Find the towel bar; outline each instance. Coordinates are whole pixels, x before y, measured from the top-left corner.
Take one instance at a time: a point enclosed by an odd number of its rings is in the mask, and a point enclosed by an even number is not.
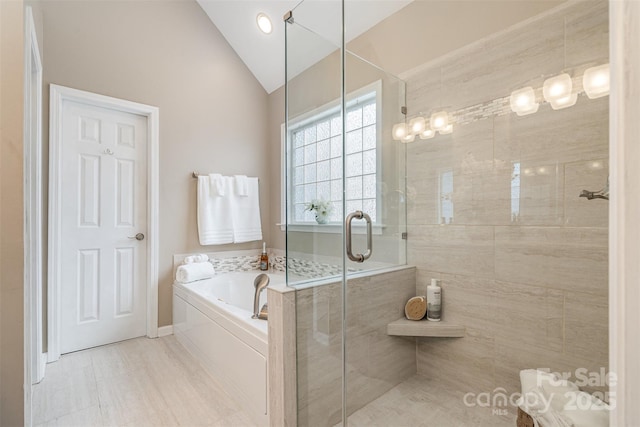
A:
[[[193,171],[192,173],[192,177],[195,179],[197,179],[200,175],[197,171]]]

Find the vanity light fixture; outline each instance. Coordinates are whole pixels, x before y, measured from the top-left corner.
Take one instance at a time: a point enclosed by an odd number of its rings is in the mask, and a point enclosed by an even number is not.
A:
[[[258,14],[256,18],[256,22],[258,27],[262,32],[266,34],[270,34],[271,33],[273,28],[272,23],[270,19],[266,14],[262,12]]]
[[[568,74],[564,73],[557,76],[545,80],[543,86],[543,95],[545,99],[551,106],[555,110],[569,107],[574,105],[577,100],[577,93],[572,93],[573,87],[571,78]]]
[[[585,92],[589,99],[596,99],[608,95],[610,87],[610,77],[609,64],[605,64],[600,66],[592,67],[586,70],[583,76],[583,87]]]
[[[407,133],[400,141],[403,143],[410,143],[414,141],[415,139],[415,135],[411,133]]]
[[[417,117],[413,119],[409,122],[409,124],[410,132],[414,135],[418,135],[422,133],[425,129],[425,121],[423,117]]]
[[[419,135],[419,138],[423,140],[430,139],[434,137],[436,133],[435,131],[429,128],[425,128]]]
[[[408,127],[406,123],[398,123],[393,126],[392,131],[392,136],[394,140],[401,141],[409,134],[408,129]]]
[[[512,92],[510,98],[510,104],[511,110],[517,114],[518,116],[522,116],[534,113],[538,111],[539,105],[536,101],[534,89],[531,87],[526,87]]]
[[[430,120],[430,127],[435,131],[440,131],[448,127],[448,113],[445,111],[441,111],[435,113],[431,115]]]
[[[452,124],[448,124],[444,129],[439,130],[440,135],[451,134],[453,130],[453,128]]]

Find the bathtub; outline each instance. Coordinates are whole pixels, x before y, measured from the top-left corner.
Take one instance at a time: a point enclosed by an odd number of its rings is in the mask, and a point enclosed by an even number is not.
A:
[[[241,403],[259,424],[268,424],[267,409],[268,405],[267,384],[268,341],[267,320],[252,319],[254,289],[254,278],[262,272],[254,270],[245,272],[234,272],[218,274],[213,278],[185,284],[173,283],[173,311],[174,333],[179,342],[193,354],[210,374],[223,385],[228,392]],[[285,286],[285,275],[281,273],[269,273],[270,286]],[[267,293],[266,289],[262,291],[259,308],[266,302]]]

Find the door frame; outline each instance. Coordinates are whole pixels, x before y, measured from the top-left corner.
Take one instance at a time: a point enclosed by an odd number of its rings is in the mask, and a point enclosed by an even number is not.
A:
[[[147,160],[148,164],[147,181],[147,222],[148,222],[146,243],[147,247],[147,300],[146,335],[150,338],[156,338],[158,333],[158,256],[159,224],[158,217],[159,195],[159,110],[160,108],[52,84],[50,90],[49,186],[49,215],[48,302],[48,362],[56,361],[60,358],[61,319],[61,277],[62,207],[61,198],[62,167],[61,163],[62,143],[62,122],[63,102],[70,101],[145,116],[147,120]]]
[[[637,403],[640,396],[640,367],[637,362],[640,357],[640,336],[637,332],[640,324],[640,286],[640,265],[637,260],[640,249],[640,200],[638,196],[640,192],[640,151],[638,147],[640,103],[638,96],[640,92],[640,48],[637,41],[640,34],[640,3],[628,0],[623,1],[609,0],[609,23],[610,33],[609,44],[611,71],[610,114],[610,187],[611,199],[609,207],[609,355],[610,371],[616,374],[617,380],[610,390],[616,394],[609,399],[616,407],[610,414],[610,426],[637,424],[640,414],[640,407]]]
[[[24,79],[24,150],[23,154],[24,168],[23,180],[24,198],[24,218],[23,222],[24,244],[24,388],[25,398],[24,419],[26,425],[31,425],[31,404],[32,400],[31,387],[33,383],[40,382],[44,376],[46,356],[43,352],[42,296],[43,290],[42,264],[43,260],[43,246],[42,223],[43,219],[42,198],[42,91],[43,72],[32,9],[29,5],[25,8]]]

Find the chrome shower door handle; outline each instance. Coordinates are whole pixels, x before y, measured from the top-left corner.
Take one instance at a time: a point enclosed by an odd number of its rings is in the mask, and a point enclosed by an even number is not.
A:
[[[349,259],[353,261],[362,263],[370,257],[372,253],[372,224],[370,216],[360,210],[348,214],[345,220],[346,230],[346,252]],[[367,251],[363,254],[353,254],[352,249],[352,222],[354,218],[357,219],[365,219],[367,226]]]

